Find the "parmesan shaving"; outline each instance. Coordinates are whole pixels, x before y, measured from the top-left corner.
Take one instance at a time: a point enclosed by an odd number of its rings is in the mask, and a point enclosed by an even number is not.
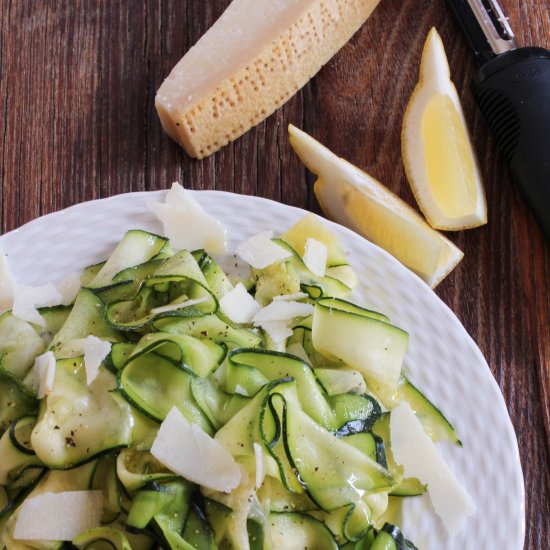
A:
[[[267,306],[261,309],[254,317],[254,324],[258,325],[265,322],[278,321],[288,321],[298,317],[305,317],[314,313],[314,307],[310,304],[293,301],[274,301]]]
[[[255,489],[259,490],[263,483],[265,476],[265,471],[262,447],[256,441],[253,445],[255,458]]]
[[[41,399],[51,392],[53,388],[55,378],[56,360],[52,351],[48,351],[43,354],[36,357],[34,364],[35,388],[37,394],[37,398]]]
[[[230,255],[220,255],[212,254],[213,259],[219,264],[227,275],[231,282],[235,285],[239,282],[242,282],[251,279],[252,275],[250,265],[244,261],[235,254]]]
[[[275,296],[273,297],[273,301],[295,301],[307,298],[308,294],[302,292],[299,292],[291,294],[286,294]]]
[[[178,183],[174,182],[171,189],[166,196],[165,203],[149,203],[148,207],[163,224],[164,234],[175,248],[193,250],[202,248],[212,253],[226,253],[227,230],[216,220],[204,211],[198,202]]]
[[[80,275],[75,272],[68,275],[58,284],[57,288],[60,293],[62,297],[61,304],[67,306],[72,304],[75,300],[81,285]]]
[[[267,306],[261,309],[254,317],[253,322],[255,326],[260,326],[269,336],[274,343],[279,344],[283,342],[292,335],[292,330],[290,326],[291,321],[295,318],[308,316],[314,312],[314,307],[310,304],[293,301],[277,300],[279,301],[273,301]]]
[[[220,306],[224,314],[232,321],[236,323],[250,323],[256,314],[261,310],[261,306],[247,291],[242,283],[238,283],[233,289],[220,299]]]
[[[237,384],[235,388],[235,393],[242,396],[247,397],[249,396],[249,394],[247,390],[239,384]]]
[[[173,407],[168,414],[159,429],[151,449],[150,453],[165,466],[177,474],[195,483],[213,490],[229,493],[239,485],[241,478],[241,472],[238,465],[228,451],[217,441],[204,432],[196,424],[190,424],[177,408]]]
[[[86,374],[87,385],[90,385],[96,378],[99,372],[99,368],[104,360],[111,351],[111,343],[100,339],[90,334],[85,340],[84,345],[84,359]]]
[[[273,342],[278,344],[283,342],[292,335],[293,332],[289,325],[289,323],[285,321],[265,321],[259,324],[259,325],[269,336]]]
[[[273,231],[264,231],[264,232],[254,235],[237,247],[236,252],[237,255],[256,269],[262,269],[289,257],[293,254],[287,250],[272,241],[273,235]]]
[[[313,274],[319,277],[323,277],[325,275],[328,252],[326,245],[312,238],[308,238],[306,242],[304,256],[303,254],[303,259],[306,266]]]
[[[0,248],[0,314],[5,311],[12,309],[14,298],[14,284],[13,277],[10,270],[7,257]]]
[[[156,307],[151,309],[149,312],[156,315],[157,314],[175,311],[196,305],[204,302],[208,300],[207,296],[202,298],[192,299],[186,300],[182,302],[169,304],[165,306]]]
[[[17,521],[15,526],[13,539],[20,540],[70,541],[85,530],[100,526],[103,507],[103,496],[101,491],[68,491],[56,493],[46,493],[25,499],[19,510]]]
[[[311,366],[311,362],[303,346],[300,342],[294,342],[287,347],[287,353],[288,353],[297,357],[303,361],[307,364]]]
[[[475,512],[475,506],[471,498],[456,478],[437,450],[432,440],[424,431],[420,422],[407,402],[402,402],[391,411],[390,422],[391,450],[396,461],[404,467],[405,475],[416,477],[423,483],[428,485],[428,492],[435,511],[441,519],[450,535],[456,534],[466,518]]]
[[[171,189],[166,192],[165,203],[175,208],[178,208],[184,210],[194,210],[198,212],[204,212],[202,207],[182,185],[177,182],[173,182]]]
[[[49,283],[41,286],[35,287],[24,285],[15,285],[14,292],[14,297],[12,314],[16,317],[25,321],[41,326],[45,326],[45,321],[36,308],[58,305],[62,302],[62,295],[52,283]]]

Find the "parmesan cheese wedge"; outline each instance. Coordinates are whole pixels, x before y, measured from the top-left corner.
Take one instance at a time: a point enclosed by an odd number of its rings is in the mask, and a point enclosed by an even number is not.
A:
[[[475,512],[475,506],[471,498],[456,478],[437,450],[431,439],[424,431],[420,422],[407,402],[402,402],[392,410],[390,418],[390,432],[392,453],[396,461],[404,467],[406,476],[416,477],[423,483],[428,485],[428,492],[435,511],[441,519],[450,535],[455,534],[460,528],[465,519]]]
[[[58,493],[46,493],[25,499],[20,509],[14,532],[14,539],[22,540],[70,541],[85,530],[100,526],[103,504],[103,496],[101,491],[67,491]]]
[[[195,483],[213,490],[228,493],[237,487],[241,480],[241,471],[235,460],[223,445],[204,432],[196,424],[190,424],[177,408],[173,407],[170,411],[161,425],[150,452],[162,464],[177,474]]]
[[[192,156],[203,159],[263,120],[295,94],[351,37],[371,14],[381,0],[233,0],[215,24],[177,64],[157,92],[156,107],[165,131]]]

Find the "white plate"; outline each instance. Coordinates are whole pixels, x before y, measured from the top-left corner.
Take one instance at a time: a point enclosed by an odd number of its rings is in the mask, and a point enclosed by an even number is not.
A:
[[[441,445],[441,451],[476,502],[478,510],[466,523],[455,537],[449,539],[442,524],[429,508],[427,498],[408,499],[403,524],[404,534],[421,548],[437,549],[492,548],[522,549],[524,537],[524,486],[516,439],[502,395],[483,356],[456,317],[423,282],[385,252],[347,229],[332,223],[332,227],[350,253],[351,262],[361,280],[355,293],[358,302],[389,315],[393,322],[411,333],[410,346],[406,360],[406,369],[410,377],[444,412],[455,426],[464,448]],[[8,256],[13,273],[19,282],[37,285],[50,281],[58,282],[69,273],[105,259],[127,229],[140,228],[160,233],[162,228],[146,207],[146,202],[163,200],[164,192],[144,192],[127,194],[81,204],[35,220],[1,237],[0,245]],[[284,231],[306,213],[302,210],[259,198],[205,190],[194,194],[200,203],[229,229],[231,250],[244,239],[263,230],[273,229],[276,233]]]

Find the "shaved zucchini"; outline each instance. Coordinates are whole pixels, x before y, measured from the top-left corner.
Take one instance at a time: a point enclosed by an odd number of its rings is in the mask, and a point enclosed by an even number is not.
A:
[[[317,550],[338,550],[338,546],[333,536],[328,528],[320,521],[308,515],[294,512],[275,513],[270,514],[268,523],[269,527],[269,537],[272,542],[274,548],[285,548],[289,550],[293,549],[314,548]]]
[[[73,541],[74,546],[82,550],[133,550],[125,534],[120,530],[110,527],[98,527],[86,531],[77,536]]]
[[[5,431],[0,440],[0,455],[3,459],[0,463],[0,485],[8,486],[19,477],[20,473],[25,469],[31,466],[40,466],[42,463],[30,446],[30,435],[29,428],[33,428],[36,418],[32,415],[27,415],[14,420],[11,424],[9,429]]]
[[[351,307],[348,302],[332,299],[316,301],[312,330],[313,345],[315,350],[327,357],[339,359],[351,367],[361,371],[365,378],[369,389],[386,404],[391,403],[396,392],[408,343],[408,333],[388,323],[385,317],[361,308]]]
[[[207,315],[199,315],[182,317],[170,317],[158,318],[153,321],[152,326],[156,330],[173,334],[181,334],[210,339],[218,343],[226,343],[238,347],[258,347],[261,343],[262,339],[255,331],[243,328],[239,328],[213,314]]]
[[[265,306],[281,294],[304,293],[295,299],[315,306],[314,313],[285,324],[292,334],[286,341],[274,341],[266,329],[231,322],[219,308],[219,300],[233,289],[233,280],[205,250],[173,252],[167,239],[141,230],[128,231],[107,261],[87,267],[81,277],[82,286],[73,305],[40,309],[46,324],[42,328],[14,318],[9,311],[0,316],[0,540],[6,548],[63,548],[64,541],[15,541],[13,534],[21,501],[38,494],[71,490],[100,490],[104,498],[101,524],[75,537],[71,546],[88,550],[161,548],[187,550],[296,548],[372,550],[415,548],[393,524],[379,525],[392,518],[387,503],[423,493],[426,488],[413,478],[405,479],[389,448],[389,410],[400,400],[408,400],[433,439],[459,441],[447,418],[401,373],[409,336],[384,315],[345,300],[355,282],[355,274],[339,244],[316,218],[308,218],[276,242],[291,253],[287,259],[253,271],[246,288]],[[187,459],[200,465],[207,462],[198,442],[209,441],[196,427],[207,433],[229,452],[228,459],[241,470],[240,484],[229,493],[198,486],[170,470],[151,453],[160,425],[174,406],[195,426],[185,436],[196,439],[185,450]],[[48,348],[53,351],[57,361],[53,386],[40,401],[35,398],[34,358]],[[90,334],[112,344],[96,378],[88,385],[82,346]],[[308,237],[327,245],[326,276],[316,277],[302,261]],[[165,424],[167,446],[182,434]]]
[[[399,400],[404,400],[408,402],[422,424],[423,428],[434,441],[448,441],[456,444],[462,446],[453,426],[436,406],[415,386],[403,375],[397,391]]]
[[[113,283],[114,277],[124,269],[141,264],[153,258],[157,255],[170,249],[169,244],[167,239],[141,230],[131,230],[126,233],[113,252],[108,260],[101,267],[90,283],[85,286],[96,289],[105,287]]]
[[[117,448],[127,446],[131,443],[132,419],[130,408],[117,394],[112,392],[116,387],[116,380],[113,374],[103,368],[89,387],[86,382],[85,367],[81,358],[57,360],[54,386],[52,391],[40,404],[38,419],[31,436],[32,448],[43,463],[53,469],[67,469],[92,460],[98,456]]]
[[[53,338],[49,348],[55,354],[56,358],[67,358],[81,353],[83,339],[92,334],[103,340],[111,342],[120,342],[125,340],[124,335],[114,329],[107,324],[105,316],[105,304],[99,297],[90,290],[81,287],[71,311],[62,327]]]
[[[11,315],[11,312],[6,312],[0,316],[0,378],[11,380],[22,391],[32,396],[34,395],[34,386],[32,378],[26,379],[34,363],[35,357],[45,351],[46,346],[43,340],[31,324]]]
[[[125,399],[133,406],[150,418],[159,422],[163,420],[173,406],[177,406],[190,422],[197,423],[208,433],[212,433],[212,429],[206,417],[197,406],[191,392],[190,382],[197,375],[186,366],[178,364],[172,360],[156,352],[156,348],[163,344],[155,344],[130,357],[123,369],[118,372],[118,388]]]
[[[4,378],[0,375],[0,436],[8,428],[12,421],[19,417],[36,411],[37,407],[37,403],[33,396],[28,391],[24,391],[16,382],[8,378]]]

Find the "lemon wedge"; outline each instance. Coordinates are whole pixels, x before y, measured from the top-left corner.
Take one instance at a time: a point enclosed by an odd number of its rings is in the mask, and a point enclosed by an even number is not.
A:
[[[398,197],[376,180],[347,161],[337,156],[309,135],[290,124],[289,129],[291,145],[307,168],[318,176],[314,187],[314,191],[324,213],[333,220],[355,231],[386,250],[419,276],[433,288],[450,272],[463,257],[463,253],[452,243],[441,234],[430,227],[421,216]]]
[[[461,104],[456,89],[450,79],[450,72],[443,44],[437,31],[432,27],[425,44],[420,69],[420,78],[406,108],[402,132],[402,153],[408,180],[421,210],[432,227],[445,230],[458,230],[480,226],[487,222],[487,212],[485,196],[477,159],[468,132]]]

